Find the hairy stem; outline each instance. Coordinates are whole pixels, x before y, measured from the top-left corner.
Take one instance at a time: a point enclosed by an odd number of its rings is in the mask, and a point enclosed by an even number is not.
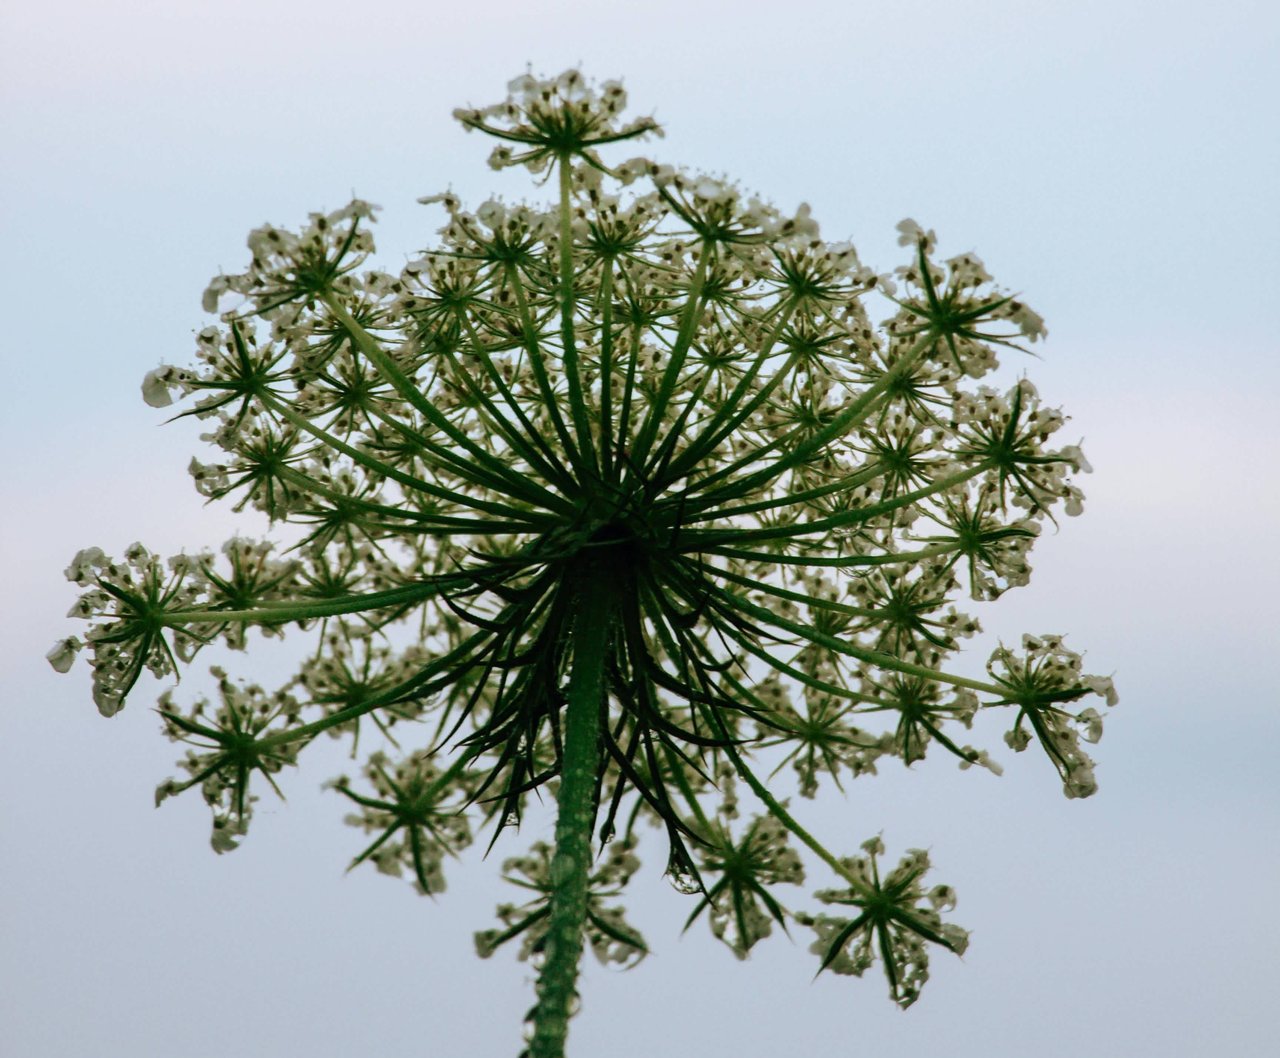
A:
[[[591,858],[591,840],[595,809],[595,783],[600,753],[599,737],[611,620],[615,609],[609,559],[609,555],[583,561],[573,586],[576,605],[572,635],[573,659],[565,712],[561,778],[551,875],[554,884],[544,962],[537,985],[537,1003],[533,1013],[533,1032],[529,1053],[532,1058],[563,1058],[583,942]]]

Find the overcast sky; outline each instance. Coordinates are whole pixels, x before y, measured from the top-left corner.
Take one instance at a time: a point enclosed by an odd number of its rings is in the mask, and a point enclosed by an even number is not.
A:
[[[986,631],[958,664],[975,675],[997,639],[1064,631],[1095,673],[1113,674],[1122,698],[1097,749],[1099,794],[1069,803],[1044,758],[1011,755],[989,731],[1004,778],[934,760],[854,784],[848,798],[798,804],[804,821],[847,851],[881,829],[891,854],[926,846],[974,937],[963,961],[939,952],[921,1001],[904,1014],[890,1004],[881,978],[818,978],[804,938],[773,937],[740,964],[701,927],[678,936],[690,904],[663,880],[654,842],[629,903],[655,954],[627,974],[587,964],[571,1056],[948,1054],[952,1058],[1274,1055],[1280,982],[1280,714],[1277,699],[1280,485],[1275,308],[1280,242],[1280,13],[1265,0],[1161,4],[1133,0],[794,2],[774,7],[693,0],[602,3],[283,0],[7,2],[0,11],[0,214],[5,300],[0,534],[6,566],[0,660],[0,1052],[19,1058],[240,1058],[515,1054],[530,972],[507,951],[478,961],[470,934],[492,924],[500,860],[547,833],[537,821],[487,862],[476,856],[449,872],[450,891],[433,901],[371,870],[342,873],[360,841],[322,781],[348,766],[336,744],[319,746],[285,782],[288,804],[263,804],[243,849],[219,858],[209,849],[207,811],[194,793],[153,810],[151,793],[176,760],[142,692],[111,722],[96,715],[85,664],[59,678],[42,659],[53,640],[83,629],[62,616],[76,595],[60,573],[81,546],[119,553],[136,538],[164,554],[211,545],[260,523],[202,506],[185,471],[200,432],[143,405],[138,383],[159,362],[188,363],[208,277],[245,264],[244,235],[265,221],[290,227],[357,194],[380,205],[379,258],[393,267],[433,241],[440,218],[413,199],[451,187],[467,201],[540,193],[485,166],[489,145],[451,121],[454,106],[495,102],[523,69],[623,78],[637,113],[653,112],[668,132],[647,151],[662,160],[732,176],[787,210],[806,200],[830,240],[850,239],[878,271],[901,263],[893,225],[908,215],[937,230],[944,254],[972,250],[1048,320],[1043,359],[1005,357],[1002,379],[1027,372],[1093,462],[1085,514],[1037,543],[1032,584],[976,611]],[[286,671],[268,648],[232,664],[265,681]]]

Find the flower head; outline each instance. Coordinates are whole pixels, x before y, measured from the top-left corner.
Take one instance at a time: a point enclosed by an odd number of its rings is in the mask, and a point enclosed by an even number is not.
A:
[[[893,999],[904,1009],[915,1002],[928,975],[927,943],[936,944],[962,955],[969,944],[967,931],[941,921],[940,912],[955,907],[955,895],[950,886],[940,885],[926,891],[921,880],[931,865],[926,851],[910,849],[892,872],[881,878],[877,857],[885,852],[883,842],[875,837],[862,845],[867,856],[846,858],[842,863],[855,885],[849,888],[820,891],[816,896],[824,903],[854,908],[854,918],[822,915],[801,917],[802,922],[814,929],[817,938],[810,949],[823,960],[819,969],[860,976],[880,957]]]
[[[1005,734],[1005,742],[1016,751],[1025,750],[1034,734],[1061,776],[1067,798],[1086,798],[1097,791],[1093,760],[1079,747],[1080,738],[1095,744],[1102,736],[1102,717],[1093,707],[1074,714],[1063,707],[1089,693],[1103,697],[1109,707],[1118,700],[1111,678],[1082,675],[1082,655],[1066,648],[1060,635],[1024,636],[1021,656],[1001,645],[992,655],[987,668],[997,683],[1007,690],[1006,703],[1019,706],[1013,727]]]
[[[504,102],[483,108],[459,108],[453,114],[468,130],[478,129],[505,142],[494,150],[489,163],[495,168],[523,165],[538,173],[557,156],[577,155],[596,161],[595,149],[602,145],[662,132],[652,118],[638,118],[624,123],[619,118],[628,98],[621,83],[613,80],[594,87],[577,69],[568,69],[555,78],[541,79],[525,73],[508,84],[509,95]]]
[[[1078,445],[1052,446],[1065,417],[1027,382],[985,385],[1003,353],[1044,336],[1043,322],[970,252],[939,259],[937,236],[909,219],[898,226],[906,258],[894,281],[864,265],[849,241],[826,241],[807,204],[783,212],[725,178],[636,158],[608,164],[611,145],[660,131],[651,118],[625,119],[621,84],[592,85],[573,69],[555,78],[517,77],[503,103],[456,113],[463,125],[500,141],[490,162],[556,178],[554,202],[544,207],[489,198],[470,211],[451,191],[423,199],[446,214],[438,239],[395,274],[372,268],[374,207],[359,199],[289,229],[266,224],[249,234],[246,270],[214,278],[203,303],[219,320],[197,334],[194,366],[150,371],[142,395],[155,408],[186,398],[216,456],[190,467],[199,492],[296,528],[288,553],[237,536],[222,550],[161,559],[135,544],[119,562],[90,547],[71,561],[100,710],[116,713],[146,671],[165,678],[213,641],[244,651],[251,631],[314,637],[298,675],[276,693],[217,674],[219,705],[161,702],[167,734],[189,746],[185,781],[162,785],[160,798],[197,785],[214,811],[214,847],[225,852],[245,835],[256,795],[319,734],[383,741],[364,766],[365,787],[334,783],[373,842],[355,858],[441,893],[443,861],[490,825],[493,841],[519,825],[530,799],[554,792],[560,803],[556,850],[539,843],[503,869],[532,899],[500,908],[501,927],[478,935],[482,955],[520,935],[525,957],[568,951],[573,917],[601,960],[630,964],[647,949],[613,901],[636,869],[636,829],[646,821],[664,831],[669,875],[739,958],[790,917],[814,926],[824,968],[860,975],[879,951],[896,1002],[913,1003],[927,973],[926,942],[962,952],[965,934],[939,919],[952,891],[921,888],[928,857],[914,851],[881,880],[878,840],[859,858],[834,858],[768,789],[756,769],[792,765],[806,799],[827,783],[873,774],[880,757],[920,760],[930,745],[998,773],[988,751],[956,742],[979,708],[1015,710],[1013,749],[1039,739],[1073,797],[1093,792],[1092,765],[1077,744],[1101,736],[1100,714],[1063,708],[1087,693],[1115,701],[1109,679],[1086,675],[1058,636],[1026,640],[1023,653],[997,650],[985,682],[948,672],[948,660],[979,627],[956,598],[988,601],[1030,579],[1029,553],[1045,520],[1083,509],[1072,474],[1090,469]],[[772,892],[805,876],[795,839],[842,879],[818,899],[853,909],[847,917],[793,915]],[[56,670],[69,669],[81,642],[71,636],[48,654]],[[763,806],[737,827],[737,780]],[[592,839],[607,849],[593,867]]]

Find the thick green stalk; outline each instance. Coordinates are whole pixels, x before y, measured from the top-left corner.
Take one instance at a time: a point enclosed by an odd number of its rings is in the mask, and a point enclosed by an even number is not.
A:
[[[611,622],[615,612],[614,587],[610,573],[610,556],[583,561],[570,585],[576,596],[572,635],[573,659],[564,719],[563,753],[551,877],[553,884],[545,958],[538,982],[530,1058],[562,1058],[574,999],[586,918],[596,777],[600,752],[600,724]]]

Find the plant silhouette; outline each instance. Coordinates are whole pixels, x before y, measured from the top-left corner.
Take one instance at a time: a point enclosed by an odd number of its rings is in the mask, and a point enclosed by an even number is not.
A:
[[[216,670],[216,700],[160,698],[165,733],[185,746],[184,777],[161,784],[157,800],[197,787],[213,810],[213,848],[225,853],[245,837],[256,798],[322,732],[376,741],[358,780],[333,781],[371,842],[356,858],[436,894],[445,888],[444,862],[485,831],[491,848],[517,829],[529,798],[545,791],[558,805],[554,838],[504,862],[504,875],[526,894],[476,937],[481,956],[515,939],[539,972],[525,1038],[534,1058],[563,1054],[583,949],[627,967],[648,950],[616,900],[637,868],[638,827],[653,823],[665,836],[666,874],[739,958],[789,921],[811,928],[820,968],[858,976],[878,960],[896,1003],[911,1005],[927,975],[929,946],[964,952],[968,934],[941,916],[955,904],[948,885],[925,886],[928,856],[911,849],[890,870],[877,836],[852,855],[835,854],[807,831],[773,787],[788,765],[803,797],[873,771],[882,756],[919,761],[929,748],[998,772],[998,764],[961,738],[978,709],[1008,709],[1013,750],[1038,741],[1072,798],[1094,792],[1093,766],[1079,744],[1101,736],[1100,713],[1074,704],[1090,694],[1115,702],[1110,679],[1086,675],[1060,636],[1034,636],[992,655],[985,680],[949,673],[942,664],[979,625],[954,607],[960,593],[985,601],[1029,580],[1028,554],[1045,519],[1082,507],[1070,473],[1089,469],[1078,446],[1049,447],[1063,420],[1024,379],[1003,393],[981,384],[1002,351],[1044,336],[1043,322],[967,253],[937,263],[934,234],[907,220],[899,228],[906,261],[892,277],[867,269],[849,244],[824,242],[805,205],[789,216],[726,181],[638,159],[606,163],[612,145],[659,132],[652,119],[623,120],[624,89],[568,72],[554,79],[517,78],[503,104],[456,112],[464,127],[498,138],[491,165],[523,167],[558,193],[547,209],[490,200],[469,213],[451,193],[423,199],[448,214],[439,242],[394,275],[368,267],[375,207],[358,200],[293,232],[269,226],[251,232],[249,269],[213,280],[203,304],[220,322],[199,332],[196,366],[157,368],[142,385],[153,407],[186,397],[220,454],[191,468],[199,492],[301,528],[287,552],[248,538],[164,560],[136,544],[118,561],[90,547],[66,571],[85,590],[72,613],[90,621],[94,699],[104,716],[119,711],[144,670],[165,678],[214,641],[245,650],[248,631],[314,635],[315,646],[293,681],[274,693]],[[829,912],[792,911],[777,890],[805,882],[804,847],[833,874],[836,886],[815,892]],[[71,636],[48,655],[65,672],[84,643]]]

